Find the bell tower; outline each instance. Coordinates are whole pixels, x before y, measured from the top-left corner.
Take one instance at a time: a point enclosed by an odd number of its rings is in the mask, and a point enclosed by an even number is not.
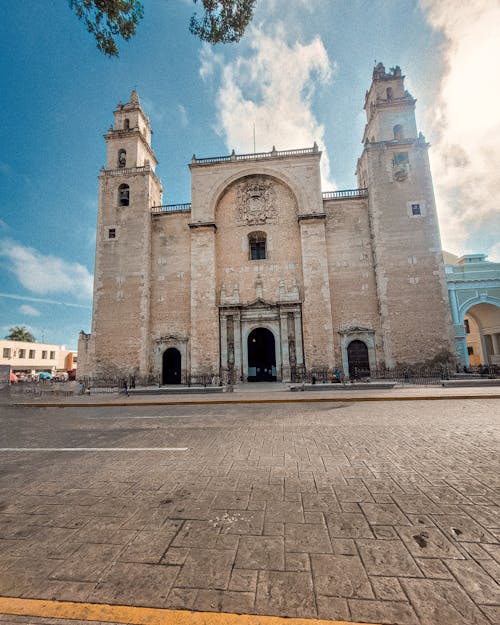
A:
[[[363,138],[364,150],[358,162],[357,173],[359,187],[368,189],[368,207],[374,254],[376,282],[383,336],[386,366],[429,362],[447,352],[453,353],[453,337],[437,216],[428,155],[429,145],[417,128],[415,116],[415,100],[404,87],[404,77],[399,66],[386,71],[383,63],[378,63],[373,71],[372,83],[365,97],[366,124]]]
[[[106,167],[101,169],[99,180],[99,196],[94,284],[94,304],[92,330],[94,349],[94,371],[99,375],[119,376],[144,375],[148,373],[150,309],[151,222],[151,206],[162,204],[162,186],[155,174],[157,160],[151,146],[152,133],[149,121],[141,107],[138,94],[134,89],[127,104],[119,104],[114,112],[114,124],[104,136],[107,144]]]

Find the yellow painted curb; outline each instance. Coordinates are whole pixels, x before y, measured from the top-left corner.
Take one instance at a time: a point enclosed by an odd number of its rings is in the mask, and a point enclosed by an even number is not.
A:
[[[46,618],[66,619],[92,622],[98,621],[110,623],[120,623],[126,625],[368,625],[357,623],[326,620],[238,614],[203,612],[194,612],[182,610],[171,610],[156,608],[69,602],[0,597],[0,614]]]
[[[188,400],[184,401],[172,400],[145,401],[141,402],[135,401],[91,402],[86,403],[80,402],[76,403],[48,402],[17,402],[6,405],[14,407],[41,407],[78,408],[138,406],[159,406],[166,405],[170,406],[209,405],[253,404],[272,403],[341,403],[374,402],[419,401],[458,400],[491,399],[500,399],[500,394],[489,395],[442,395],[420,396],[376,397],[368,397],[364,396],[356,397],[323,397],[267,399],[239,399],[217,400]]]

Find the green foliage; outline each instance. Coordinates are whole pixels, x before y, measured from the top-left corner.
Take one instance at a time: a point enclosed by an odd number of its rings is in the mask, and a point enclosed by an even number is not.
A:
[[[110,57],[118,56],[119,52],[116,40],[119,36],[127,41],[135,34],[137,25],[143,16],[143,3],[139,0],[67,0],[71,9],[75,12],[78,18],[84,22],[88,32],[94,36],[98,49]],[[191,18],[189,27],[190,32],[202,40],[214,44],[236,42],[240,40],[252,18],[257,0],[193,0],[203,11],[199,18],[195,12]]]
[[[34,336],[29,332],[25,326],[14,326],[9,329],[9,334],[5,338],[9,340],[28,342],[35,342]]]
[[[127,41],[135,34],[137,24],[143,16],[143,6],[139,0],[68,0],[70,8],[74,10],[79,19],[83,20],[88,30],[95,38],[99,50],[110,56],[118,56],[119,52],[115,38],[120,37]]]
[[[256,0],[200,0],[204,12],[201,18],[197,17],[196,13],[191,17],[190,24],[190,32],[198,37],[202,40],[214,44],[221,43],[238,42],[244,34],[246,28],[253,16]],[[199,0],[192,0],[196,3]]]

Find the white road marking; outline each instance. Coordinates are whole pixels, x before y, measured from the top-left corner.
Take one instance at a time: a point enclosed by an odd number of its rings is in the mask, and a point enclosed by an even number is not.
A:
[[[106,451],[186,451],[190,448],[185,447],[179,448],[170,447],[160,448],[121,448],[88,447],[52,448],[38,448],[11,447],[7,448],[0,448],[0,452],[18,451],[22,451],[26,452],[31,451],[66,451],[64,452],[85,451],[99,452]]]
[[[173,415],[161,415],[147,416],[113,415],[108,415],[104,417],[100,416],[99,417],[87,416],[81,418],[92,420],[115,419],[131,419],[135,420],[146,419],[162,419],[185,418],[197,418],[201,416],[205,417],[216,418],[225,418],[220,415],[201,415],[197,414],[187,415]]]
[[[193,416],[199,416],[197,415],[169,415],[147,416],[135,416],[123,415],[118,416],[112,415],[111,416],[107,415],[106,417],[98,416],[100,417],[87,417],[85,416],[82,418],[94,420],[113,419],[132,419],[136,420],[143,419],[152,419],[173,418],[185,418]]]

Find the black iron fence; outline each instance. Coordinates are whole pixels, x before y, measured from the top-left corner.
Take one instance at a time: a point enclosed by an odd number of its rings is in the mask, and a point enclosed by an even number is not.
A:
[[[39,380],[37,381],[26,381],[10,384],[2,388],[2,392],[6,393],[10,396],[15,396],[28,395],[33,397],[46,395],[57,396],[70,396],[80,393],[81,386],[78,382],[72,381]]]
[[[163,384],[161,375],[152,375],[140,376],[136,376],[86,377],[79,380],[83,388],[82,392],[89,394],[126,392],[124,391],[131,390],[137,387],[154,387],[171,386],[168,384]],[[218,373],[207,372],[194,375],[186,376],[181,381],[182,385],[187,386],[205,387],[210,386],[219,386],[224,383],[222,376]]]
[[[307,369],[299,366],[291,368],[291,382],[318,384],[329,383],[343,383],[347,384],[357,382],[393,381],[403,385],[438,385],[444,380],[486,378],[500,378],[500,368],[495,365],[468,368],[465,373],[462,368],[459,372],[451,365],[440,364],[433,366],[413,366],[370,369],[354,367],[350,374],[343,375],[339,371],[335,376],[335,370],[325,367]]]

